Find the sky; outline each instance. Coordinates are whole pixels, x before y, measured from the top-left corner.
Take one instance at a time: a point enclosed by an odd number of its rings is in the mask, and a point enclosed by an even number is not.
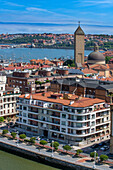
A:
[[[45,33],[43,32],[50,33],[73,33],[76,29],[78,25],[78,21],[80,21],[81,26],[86,34],[113,34],[113,0],[8,0],[10,1],[4,0],[0,0],[0,33]]]

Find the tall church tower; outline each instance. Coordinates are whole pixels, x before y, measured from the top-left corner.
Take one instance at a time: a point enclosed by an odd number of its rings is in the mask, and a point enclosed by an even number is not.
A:
[[[74,33],[74,59],[76,67],[82,66],[80,65],[84,63],[84,37],[85,35],[83,31],[80,26],[80,22],[79,21],[79,25],[77,29]]]

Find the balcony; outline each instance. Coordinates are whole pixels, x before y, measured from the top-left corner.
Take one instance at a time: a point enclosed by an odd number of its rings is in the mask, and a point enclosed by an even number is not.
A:
[[[29,123],[28,124],[28,125],[32,125],[37,127],[38,125],[39,124]]]
[[[54,114],[53,114],[49,117],[55,117],[60,118],[60,115]]]
[[[55,131],[59,131],[61,130],[57,128],[53,128],[49,130]]]
[[[37,120],[38,119],[38,115],[37,117],[31,116],[33,115],[28,115],[28,118],[35,119]]]

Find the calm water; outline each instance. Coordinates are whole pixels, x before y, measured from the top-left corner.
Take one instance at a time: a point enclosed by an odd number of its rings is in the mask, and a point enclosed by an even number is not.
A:
[[[21,157],[13,155],[3,151],[0,151],[0,170],[59,170],[56,168],[50,167],[50,166],[35,162]]]
[[[16,61],[17,62],[24,61],[22,62],[27,62],[32,59],[37,59],[37,58],[41,59],[47,57],[45,58],[51,59],[63,57],[68,58],[73,58],[74,54],[74,50],[64,49],[47,49],[31,48],[15,48],[11,49],[0,49],[0,57],[1,59],[1,55],[4,59],[8,59],[10,58]],[[85,50],[85,55],[87,55],[92,51]]]

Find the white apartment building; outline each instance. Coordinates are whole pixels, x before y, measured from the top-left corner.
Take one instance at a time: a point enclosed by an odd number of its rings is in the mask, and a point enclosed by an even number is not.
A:
[[[20,93],[20,92],[19,88],[14,88],[14,89],[10,87],[9,87],[4,83],[6,82],[0,82],[0,117],[5,117],[3,118],[11,117],[11,118],[15,116],[17,114],[16,105],[17,97],[19,97]]]
[[[81,145],[88,144],[92,142],[100,141],[100,140],[109,138],[110,130],[110,106],[100,99],[84,98],[85,97],[82,98],[72,94],[61,94],[49,92],[41,94],[40,93],[29,95],[31,94],[26,94],[19,96],[19,104],[18,102],[19,108],[19,114],[18,127],[22,130],[20,131],[32,133],[32,135],[38,135],[42,136],[69,144],[77,145]]]

